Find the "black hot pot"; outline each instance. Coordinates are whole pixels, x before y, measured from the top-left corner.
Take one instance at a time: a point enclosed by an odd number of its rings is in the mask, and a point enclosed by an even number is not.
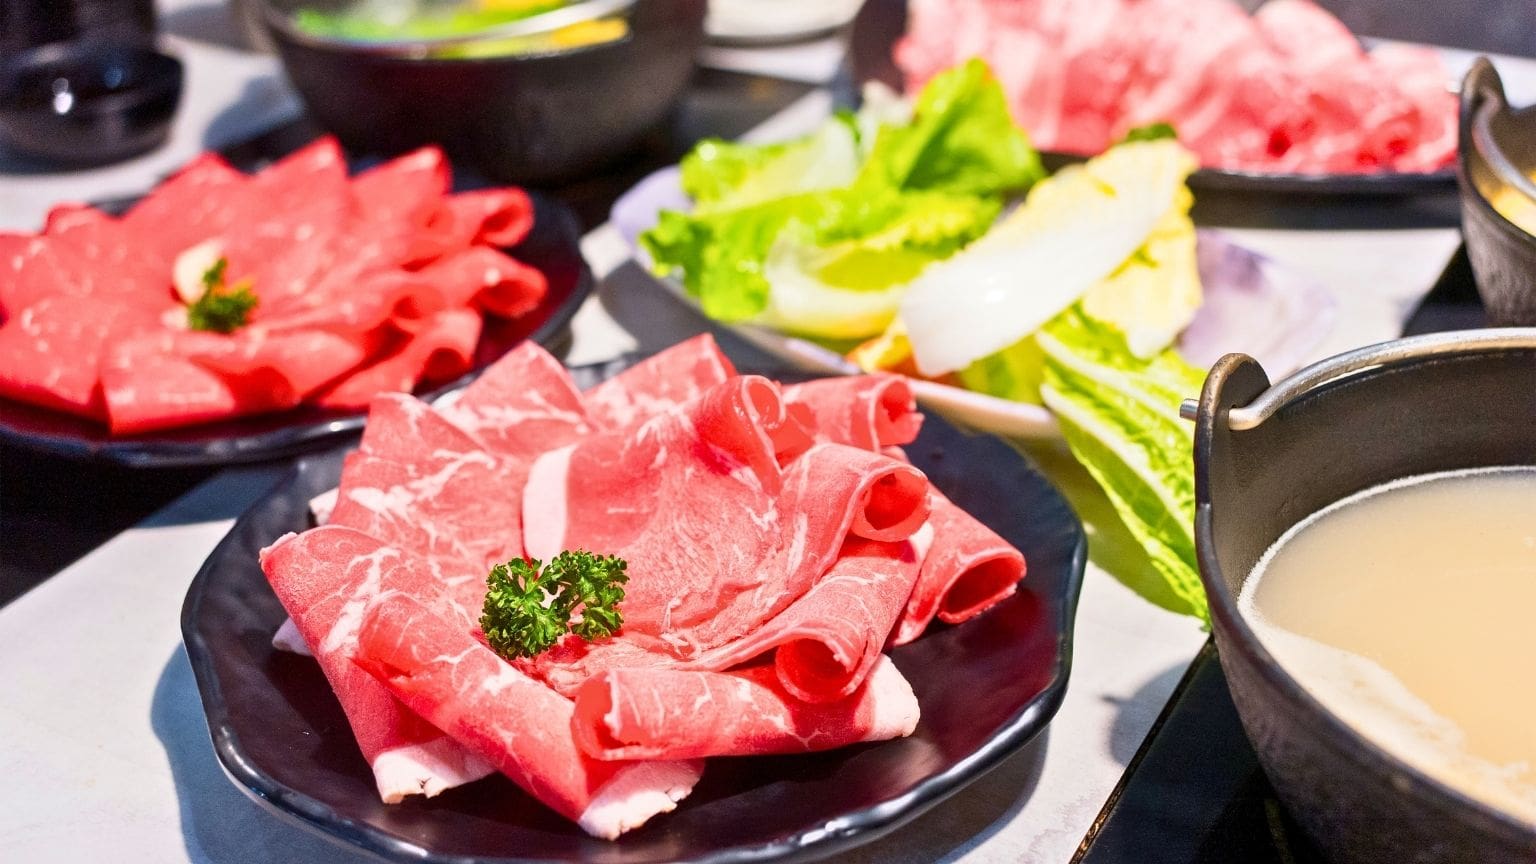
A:
[[[1241,720],[1273,785],[1299,823],[1336,864],[1428,864],[1432,862],[1536,862],[1536,827],[1454,791],[1379,748],[1325,709],[1279,666],[1238,611],[1236,598],[1259,558],[1287,529],[1314,512],[1353,493],[1403,476],[1484,466],[1536,464],[1536,327],[1439,333],[1370,346],[1319,362],[1273,385],[1252,357],[1228,354],[1212,369],[1197,405],[1185,404],[1196,420],[1197,550],[1221,661]],[[1536,686],[1536,669],[1530,682],[1489,682],[1490,686]]]

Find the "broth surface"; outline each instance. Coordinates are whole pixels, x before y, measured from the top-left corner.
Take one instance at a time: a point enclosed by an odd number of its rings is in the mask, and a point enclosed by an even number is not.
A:
[[[1451,786],[1536,825],[1536,468],[1519,467],[1424,475],[1370,489],[1325,508],[1292,528],[1265,554],[1244,587],[1238,605],[1268,650],[1319,701],[1380,746]]]

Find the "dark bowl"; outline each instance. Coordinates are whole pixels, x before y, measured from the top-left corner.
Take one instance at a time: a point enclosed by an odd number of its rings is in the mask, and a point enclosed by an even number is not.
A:
[[[181,95],[183,76],[182,62],[147,45],[86,40],[49,44],[18,53],[0,63],[0,135],[9,148],[20,154],[72,167],[85,167],[119,161],[151,150],[165,142]]]
[[[1490,323],[1496,326],[1536,326],[1536,238],[1494,209],[1487,196],[1510,182],[1504,178],[1515,171],[1529,178],[1536,169],[1536,105],[1517,111],[1508,105],[1499,75],[1487,58],[1479,58],[1465,77],[1461,94],[1458,175],[1465,242],[1480,294]]]
[[[296,29],[290,16],[301,8],[336,8],[338,0],[267,0],[266,21],[288,75],[314,118],[352,150],[390,155],[435,142],[456,159],[500,181],[542,185],[568,179],[626,153],[667,116],[691,77],[694,54],[703,41],[706,0],[640,0],[629,13],[629,35],[617,41],[552,53],[459,59],[420,58],[382,52],[365,45],[316,37]]]
[[[1240,718],[1273,785],[1295,818],[1336,864],[1433,864],[1536,861],[1536,827],[1454,791],[1378,747],[1324,708],[1279,666],[1238,611],[1236,599],[1259,558],[1287,529],[1314,512],[1357,491],[1405,476],[1483,466],[1536,465],[1536,327],[1438,333],[1365,348],[1310,366],[1273,386],[1253,358],[1234,353],[1217,362],[1205,384],[1196,419],[1197,549],[1220,656]]]

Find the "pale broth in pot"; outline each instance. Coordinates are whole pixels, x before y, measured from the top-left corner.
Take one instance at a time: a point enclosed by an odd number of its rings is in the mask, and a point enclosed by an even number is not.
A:
[[[1264,645],[1286,671],[1329,710],[1383,748],[1449,786],[1536,825],[1536,467],[1508,467],[1416,476],[1369,489],[1324,508],[1291,528],[1266,552],[1243,587],[1238,606]]]

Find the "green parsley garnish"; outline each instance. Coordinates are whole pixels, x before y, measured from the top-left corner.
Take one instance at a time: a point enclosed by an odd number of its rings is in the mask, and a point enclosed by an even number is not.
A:
[[[624,599],[627,562],[615,556],[601,556],[585,551],[564,551],[543,567],[540,561],[517,558],[492,568],[487,578],[487,591],[480,624],[489,646],[505,659],[534,656],[550,648],[569,631],[590,642],[613,635],[622,625],[622,614],[617,606]]]
[[[226,284],[227,258],[221,256],[202,276],[203,292],[196,301],[189,305],[187,311],[189,328],[193,330],[210,331],[227,334],[247,324],[251,311],[257,306],[259,299],[251,289],[251,280],[242,280],[231,287]]]

